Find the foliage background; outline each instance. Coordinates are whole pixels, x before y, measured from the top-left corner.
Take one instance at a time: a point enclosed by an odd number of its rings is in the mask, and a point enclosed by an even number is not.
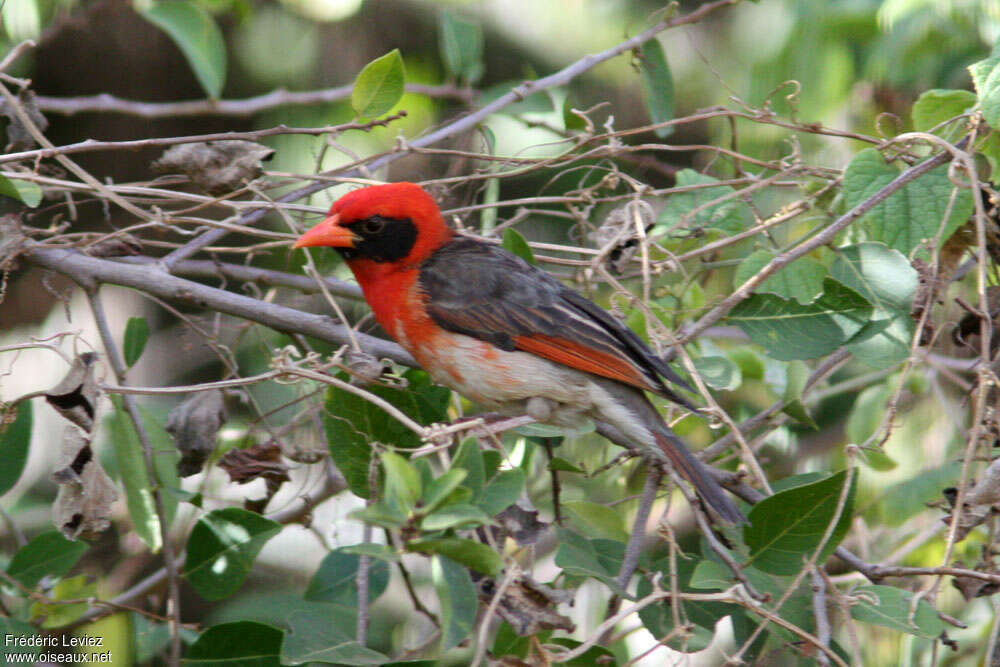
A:
[[[967,600],[936,567],[959,566],[995,586],[992,517],[956,540],[943,490],[955,486],[963,497],[991,460],[993,395],[977,379],[990,378],[989,319],[972,319],[962,346],[951,331],[992,294],[994,267],[971,216],[968,176],[943,170],[913,186],[904,218],[962,228],[948,257],[883,232],[895,219],[889,205],[777,274],[760,292],[687,342],[691,327],[767,263],[883,188],[893,174],[871,146],[909,166],[937,148],[925,141],[886,141],[964,113],[978,102],[990,119],[988,87],[976,99],[968,66],[989,58],[1000,27],[1000,6],[989,0],[789,0],[733,3],[658,36],[669,73],[649,48],[616,57],[484,120],[485,131],[463,133],[426,150],[408,144],[526,80],[539,78],[623,41],[668,16],[696,11],[701,3],[612,2],[209,1],[183,4],[219,31],[220,43],[162,14],[164,4],[7,0],[1,9],[5,54],[27,38],[36,41],[7,68],[4,86],[29,78],[53,145],[266,130],[277,127],[326,128],[352,122],[351,83],[366,64],[399,48],[410,90],[380,115],[407,114],[369,131],[252,136],[276,151],[263,176],[233,201],[275,199],[310,181],[307,177],[396,149],[406,156],[364,177],[427,182],[452,217],[467,229],[493,235],[586,291],[665,352],[676,334],[723,412],[678,422],[677,431],[697,449],[716,443],[721,468],[744,471],[750,487],[767,492],[729,433],[739,422],[773,492],[806,482],[822,496],[795,502],[828,509],[797,548],[795,567],[745,573],[772,598],[797,590],[776,616],[864,664],[981,664],[995,654],[997,613],[990,588]],[[408,582],[395,563],[334,550],[387,538],[354,515],[366,502],[353,493],[372,478],[363,462],[349,471],[342,453],[417,438],[365,401],[331,389],[321,401],[323,378],[297,376],[232,387],[209,471],[180,481],[168,478],[174,456],[164,426],[178,394],[138,396],[161,488],[155,493],[123,403],[100,398],[93,449],[119,490],[109,528],[90,542],[61,543],[50,531],[65,419],[36,397],[24,471],[1,484],[4,624],[105,636],[118,665],[169,661],[168,586],[142,588],[111,616],[93,598],[113,601],[164,570],[158,526],[170,517],[167,545],[217,564],[207,513],[265,495],[265,479],[237,486],[216,463],[225,451],[276,441],[290,476],[266,507],[276,524],[243,514],[216,514],[216,536],[240,533],[235,579],[200,581],[187,564],[178,590],[185,655],[211,665],[233,649],[224,636],[255,637],[272,663],[309,654],[289,637],[318,637],[321,650],[353,639],[388,656],[467,665],[485,650],[537,662],[560,651],[546,634],[528,644],[487,623],[464,563],[496,575],[494,560],[433,545],[403,556]],[[615,594],[614,580],[644,496],[645,468],[596,435],[520,431],[503,435],[505,480],[547,523],[554,519],[552,464],[543,445],[555,443],[565,533],[548,532],[534,544],[490,543],[541,581],[573,592],[573,607],[548,601],[578,629],[553,636],[592,639]],[[312,336],[307,340],[186,303],[173,307],[133,290],[104,286],[99,294],[116,344],[136,351],[126,382],[139,387],[180,387],[283,370],[330,371],[284,351],[290,345],[330,355],[339,347]],[[8,403],[59,384],[69,367],[50,349],[13,347],[41,340],[68,356],[104,348],[88,296],[28,257],[5,267],[0,310],[0,399]],[[38,242],[81,246],[138,221],[103,191],[53,160],[4,162],[4,210],[21,212],[44,190],[24,219]],[[732,624],[695,599],[679,617],[660,601],[598,641],[621,664],[718,664],[751,636],[763,617],[745,612]],[[207,220],[234,219],[238,205],[177,211],[208,198],[182,179],[153,181],[162,146],[74,153],[71,159],[100,183],[140,187],[117,192],[145,211],[168,210],[178,219],[134,229],[147,256],[161,257]],[[634,592],[646,596],[657,571],[693,596],[725,593],[734,583],[675,487],[664,486],[651,509]],[[289,232],[309,226],[351,184],[342,182],[259,221],[271,235],[229,234],[207,258],[304,276],[302,255],[285,250]],[[659,243],[619,272],[597,253],[621,204],[640,198],[650,204]],[[852,294],[814,318],[817,334],[776,324],[755,334],[751,319],[814,301],[827,273],[849,285],[876,295],[851,304]],[[134,101],[243,100],[271,92],[324,90],[340,86],[339,100],[318,104],[277,103],[225,114],[202,103],[191,113],[145,110]],[[770,625],[741,655],[762,665],[831,660],[812,641]],[[455,419],[473,407],[437,392],[411,371],[409,394],[381,392],[424,425]],[[311,312],[334,313],[321,295],[208,271],[201,282]],[[799,566],[828,529],[862,564],[932,569],[868,582],[855,564],[833,556],[822,571]],[[614,132],[692,116],[698,120],[606,138],[604,154],[566,153],[565,133]],[[375,495],[407,509],[411,468],[390,458]],[[913,301],[929,277],[943,280],[909,364]],[[459,444],[429,459],[425,476],[486,465]],[[899,336],[874,349],[840,346],[871,321],[889,322]],[[710,254],[704,247],[788,211],[791,221]],[[362,561],[376,593],[364,635],[354,627],[365,605],[353,588]],[[986,185],[997,155],[986,126],[979,130],[979,177]],[[336,293],[345,319],[374,334],[363,304]],[[27,443],[15,421],[0,439],[5,467]],[[346,281],[348,273],[331,252],[313,254],[318,271]],[[728,528],[724,535],[743,563],[755,539]],[[847,469],[855,480],[850,504],[828,473]],[[935,131],[954,145],[968,130],[961,118]],[[874,240],[890,245],[851,250],[871,254],[872,269],[842,248]],[[39,554],[55,561],[38,576],[18,574]],[[457,534],[491,543],[467,515]],[[124,384],[103,360],[96,375],[107,386]],[[354,644],[351,665],[379,662]],[[588,111],[593,128],[582,127],[570,107]],[[706,189],[703,172],[732,184]],[[256,621],[287,632],[224,624]],[[965,90],[938,98],[920,96],[932,89]],[[645,653],[667,634],[672,646]],[[843,339],[820,339],[843,324]],[[845,511],[850,528],[831,530]],[[768,346],[769,331],[789,337]],[[399,521],[380,519],[398,537]],[[795,353],[811,341],[818,354]]]

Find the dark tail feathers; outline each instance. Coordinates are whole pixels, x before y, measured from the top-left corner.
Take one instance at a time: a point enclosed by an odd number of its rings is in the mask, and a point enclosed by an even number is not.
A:
[[[699,496],[718,513],[721,518],[733,524],[745,524],[749,521],[723,490],[702,462],[693,455],[682,440],[665,425],[654,433],[657,443],[666,455],[677,472],[694,486]]]

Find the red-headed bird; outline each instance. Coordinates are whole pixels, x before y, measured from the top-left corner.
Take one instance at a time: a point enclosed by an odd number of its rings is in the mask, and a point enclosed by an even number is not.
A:
[[[670,429],[643,392],[652,391],[694,411],[696,406],[672,390],[666,381],[688,388],[684,381],[633,332],[601,308],[546,273],[500,247],[456,234],[444,221],[435,201],[418,185],[402,182],[355,189],[334,203],[327,218],[299,238],[293,247],[326,246],[337,249],[353,272],[379,324],[405,348],[436,381],[483,405],[512,414],[527,414],[542,422],[571,425],[585,415],[613,426],[642,451],[669,462],[725,521],[740,523],[747,521],[700,461]]]

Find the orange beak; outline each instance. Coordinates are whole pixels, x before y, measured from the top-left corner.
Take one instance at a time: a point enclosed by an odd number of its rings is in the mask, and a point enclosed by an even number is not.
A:
[[[293,245],[293,249],[308,247],[323,246],[339,248],[352,248],[360,239],[346,227],[340,225],[339,215],[334,214],[321,222],[301,236]]]

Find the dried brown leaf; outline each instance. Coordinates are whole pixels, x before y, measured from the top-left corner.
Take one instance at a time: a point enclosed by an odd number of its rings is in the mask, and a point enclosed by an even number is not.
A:
[[[537,582],[527,573],[519,573],[507,587],[497,607],[497,613],[520,636],[531,636],[543,630],[561,629],[572,633],[576,628],[570,619],[556,611],[556,605],[571,602],[572,592],[555,589]],[[492,579],[484,578],[478,582],[480,598],[488,605],[495,594],[496,584]]]
[[[220,389],[193,393],[169,413],[164,429],[172,435],[176,446],[181,455],[177,465],[178,474],[183,478],[201,471],[205,462],[215,449],[217,434],[225,420],[224,399]]]
[[[0,114],[7,117],[9,121],[6,131],[8,140],[6,152],[26,151],[34,147],[35,141],[28,129],[17,115],[12,107],[4,100],[0,100]],[[33,124],[42,132],[48,127],[48,122],[44,115],[39,110],[34,92],[29,89],[23,89],[17,97],[19,104]]]
[[[550,524],[538,520],[538,510],[524,508],[520,506],[521,500],[496,515],[495,519],[504,533],[514,539],[520,546],[534,545],[549,528]]]
[[[133,256],[141,254],[143,249],[141,241],[136,237],[127,233],[120,233],[113,236],[103,238],[97,242],[85,248],[85,253],[93,257],[112,257]]]
[[[67,425],[56,470],[51,477],[60,486],[53,508],[53,521],[67,539],[94,538],[110,526],[111,505],[119,496],[113,483],[94,456],[88,436],[77,426]]]
[[[98,358],[98,354],[89,352],[76,357],[67,375],[52,389],[45,394],[46,401],[64,417],[81,428],[87,434],[92,431],[99,392],[94,373],[94,365]]]
[[[290,480],[287,466],[281,461],[282,449],[275,441],[258,444],[245,449],[233,449],[226,453],[219,462],[220,467],[228,473],[231,481],[244,485],[257,479],[264,479],[266,484],[266,496],[256,500],[246,499],[245,506],[248,510],[261,513],[282,484]]]
[[[193,143],[174,146],[166,150],[162,156],[151,165],[154,170],[161,173],[183,173],[201,190],[216,195],[228,193],[259,177],[263,172],[262,162],[272,159],[275,150],[249,141],[230,140],[222,141]]]

